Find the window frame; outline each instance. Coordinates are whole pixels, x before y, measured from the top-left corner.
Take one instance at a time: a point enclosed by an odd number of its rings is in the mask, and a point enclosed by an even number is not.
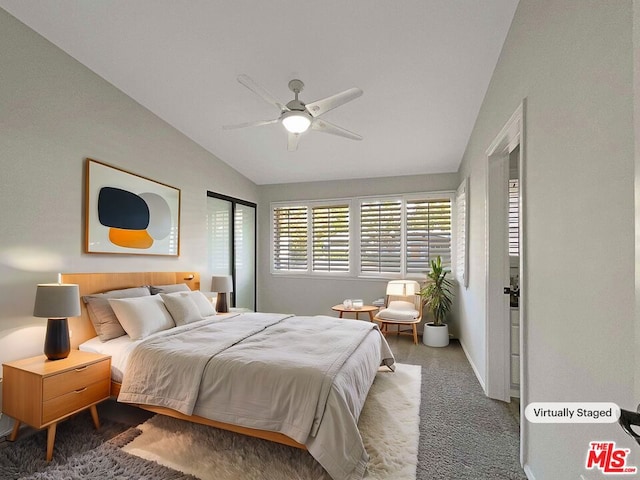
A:
[[[435,198],[445,198],[450,201],[451,209],[451,232],[450,249],[451,261],[450,270],[454,270],[456,232],[455,227],[455,194],[456,190],[440,190],[429,192],[362,196],[346,198],[335,198],[316,200],[277,201],[270,203],[270,215],[269,258],[271,274],[276,276],[326,278],[345,278],[369,280],[394,279],[414,279],[420,281],[424,280],[425,273],[406,273],[407,232],[406,217],[407,201],[424,200]],[[381,201],[392,201],[398,199],[401,203],[401,267],[399,273],[384,272],[367,273],[361,271],[360,247],[361,235],[360,228],[361,206],[362,202]],[[349,208],[349,269],[345,272],[319,272],[313,271],[313,207],[326,207],[335,206],[347,204]],[[275,238],[274,219],[274,213],[277,208],[296,207],[306,206],[308,210],[307,221],[307,269],[303,271],[276,270],[274,263],[274,242]]]
[[[338,277],[343,278],[351,276],[351,272],[353,264],[352,239],[353,207],[352,199],[348,198],[335,198],[337,199],[292,201],[280,202],[271,202],[270,207],[270,271],[272,275],[298,277],[302,276],[323,277]],[[334,207],[348,205],[349,212],[348,216],[349,232],[348,240],[349,242],[349,268],[347,272],[325,271],[313,271],[313,242],[314,238],[313,225],[313,207]],[[274,264],[275,244],[274,213],[277,208],[289,208],[299,207],[307,207],[307,266],[306,270],[284,270],[276,269]]]

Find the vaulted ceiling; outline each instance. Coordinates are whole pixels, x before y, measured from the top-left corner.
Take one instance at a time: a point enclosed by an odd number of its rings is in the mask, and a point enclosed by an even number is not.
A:
[[[98,1],[76,0],[0,0],[0,6],[180,131],[256,183],[265,184],[447,172],[457,170],[517,5],[517,0],[404,0],[400,1],[338,0],[309,1],[299,0],[106,0]],[[306,85],[299,98],[308,103],[356,86],[365,91],[362,96],[321,116],[326,120],[364,137],[360,142],[316,131],[304,133],[295,152],[287,151],[287,134],[281,124],[224,131],[223,125],[278,118],[280,111],[237,82],[238,75],[247,74],[284,104],[293,98],[287,82],[298,77]]]

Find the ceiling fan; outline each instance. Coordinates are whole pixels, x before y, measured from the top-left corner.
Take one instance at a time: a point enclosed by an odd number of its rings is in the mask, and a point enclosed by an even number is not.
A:
[[[237,77],[238,82],[280,110],[280,116],[276,119],[223,126],[224,129],[232,129],[266,125],[281,122],[288,133],[288,151],[296,151],[300,136],[310,128],[319,131],[355,140],[362,140],[361,136],[336,125],[319,118],[319,116],[333,109],[359,97],[363,94],[362,90],[354,87],[337,94],[306,104],[297,97],[304,87],[302,80],[294,79],[289,82],[288,87],[294,93],[295,98],[286,104],[279,101],[270,93],[246,75],[242,74]]]

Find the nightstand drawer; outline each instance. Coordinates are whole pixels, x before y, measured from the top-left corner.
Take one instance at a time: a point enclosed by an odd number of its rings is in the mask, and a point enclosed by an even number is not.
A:
[[[110,394],[110,378],[108,377],[96,383],[78,387],[78,389],[44,402],[42,413],[42,423],[45,424],[59,418],[78,410],[85,408],[91,404],[108,398]]]
[[[107,358],[106,360],[56,374],[43,379],[43,401],[47,401],[80,389],[104,379],[110,377],[110,362]]]

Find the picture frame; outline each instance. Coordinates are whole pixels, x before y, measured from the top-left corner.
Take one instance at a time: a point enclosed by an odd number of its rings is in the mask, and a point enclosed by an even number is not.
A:
[[[93,159],[87,159],[86,167],[85,220],[85,253],[96,253],[142,255],[180,256],[180,212],[181,190],[176,188]]]

